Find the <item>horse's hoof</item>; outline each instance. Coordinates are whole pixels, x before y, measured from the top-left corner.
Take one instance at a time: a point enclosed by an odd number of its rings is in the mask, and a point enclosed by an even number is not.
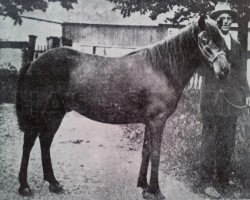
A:
[[[49,188],[50,192],[57,193],[55,194],[60,194],[64,193],[63,187],[59,184],[61,183],[56,183],[54,184],[50,184]]]
[[[162,191],[160,191],[156,193],[156,199],[159,200],[165,200],[166,199],[165,196],[160,192]]]
[[[137,186],[138,187],[143,188],[141,189],[146,190],[149,186],[147,182],[145,181],[138,181]]]
[[[165,200],[165,196],[160,192],[162,191],[158,191],[154,194],[150,193],[147,189],[144,189],[142,193],[143,198],[147,200]]]
[[[23,196],[28,197],[32,196],[33,194],[30,188],[28,187],[24,188],[19,188],[18,191],[19,195]]]
[[[145,189],[143,189],[142,194],[143,198],[147,200],[153,200],[153,197],[154,195],[150,193]]]

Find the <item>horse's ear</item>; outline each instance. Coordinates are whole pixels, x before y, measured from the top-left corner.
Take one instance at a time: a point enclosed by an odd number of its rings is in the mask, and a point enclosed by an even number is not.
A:
[[[205,21],[206,17],[206,16],[202,14],[202,16],[201,14],[198,22],[198,25],[201,31],[205,31],[206,25]]]

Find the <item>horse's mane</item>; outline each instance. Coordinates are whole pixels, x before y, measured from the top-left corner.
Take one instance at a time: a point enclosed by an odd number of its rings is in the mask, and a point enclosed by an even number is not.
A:
[[[193,23],[183,29],[177,34],[173,36],[168,37],[162,41],[150,47],[146,48],[144,50],[147,55],[148,61],[158,70],[163,70],[166,75],[170,78],[174,80],[175,79],[180,79],[181,71],[183,71],[183,68],[192,63],[190,57],[193,52],[197,47],[197,39],[198,31],[196,31],[197,25]]]
[[[163,70],[166,75],[167,75],[169,79],[173,79],[178,85],[178,81],[182,78],[181,76],[185,75],[184,68],[190,67],[194,68],[194,67],[198,68],[202,61],[201,55],[199,57],[198,45],[197,41],[199,29],[198,26],[198,22],[192,23],[181,30],[177,35],[168,37],[161,41],[157,43],[139,50],[130,53],[129,55],[135,54],[141,52],[145,55],[144,58],[148,62],[157,70]],[[215,44],[217,39],[219,43],[220,42],[218,38],[222,38],[219,35],[218,28],[214,24],[206,22],[206,30],[208,34],[212,36],[213,42],[214,40]]]

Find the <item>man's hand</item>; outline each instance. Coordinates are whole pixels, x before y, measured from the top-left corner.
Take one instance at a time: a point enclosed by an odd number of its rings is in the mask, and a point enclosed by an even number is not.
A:
[[[246,100],[246,105],[250,107],[250,97],[247,97]]]

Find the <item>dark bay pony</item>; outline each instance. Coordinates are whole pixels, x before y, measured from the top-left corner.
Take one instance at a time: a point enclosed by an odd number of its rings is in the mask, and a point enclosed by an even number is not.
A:
[[[30,153],[35,141],[38,136],[40,140],[44,178],[50,184],[49,190],[58,194],[64,190],[56,179],[53,172],[50,155],[50,149],[53,138],[66,112],[74,110],[89,118],[100,122],[114,124],[145,123],[145,136],[143,145],[141,166],[137,186],[143,188],[143,197],[147,199],[164,199],[159,187],[158,177],[161,143],[164,126],[168,118],[175,110],[179,99],[184,88],[198,67],[207,62],[206,68],[210,68],[219,79],[223,79],[228,75],[230,68],[225,54],[222,50],[223,40],[218,29],[215,25],[201,17],[199,21],[188,26],[177,35],[153,45],[118,58],[112,58],[82,53],[70,48],[63,47],[47,51],[41,56],[30,64],[22,67],[19,77],[16,107],[20,130],[24,132],[23,152],[19,178],[20,185],[19,193],[24,196],[32,194],[27,181],[27,171]],[[148,162],[151,161],[151,176],[148,184],[147,180]]]

